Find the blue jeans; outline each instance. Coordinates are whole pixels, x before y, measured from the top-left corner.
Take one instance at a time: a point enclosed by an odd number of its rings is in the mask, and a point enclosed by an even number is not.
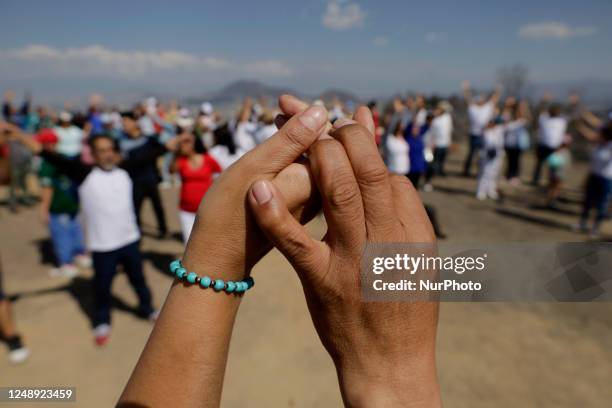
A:
[[[92,256],[94,271],[93,285],[94,287],[94,302],[95,308],[93,318],[94,327],[104,323],[109,324],[111,319],[110,315],[112,304],[111,286],[117,271],[117,267],[121,264],[128,277],[129,282],[139,298],[139,303],[138,314],[144,318],[148,317],[150,313],[154,311],[152,304],[152,298],[143,273],[141,253],[139,249],[139,241],[137,241],[112,251],[102,252],[93,252]]]
[[[606,218],[608,206],[612,193],[612,179],[606,178],[593,174],[591,174],[588,179],[583,207],[582,220],[583,224],[587,221],[591,208],[595,207],[597,212],[595,222],[595,226],[597,226]]]
[[[483,144],[483,139],[482,135],[470,134],[469,141],[469,150],[464,165],[464,175],[469,176],[471,173],[471,169],[474,156],[477,152],[479,152]]]
[[[74,256],[85,253],[85,249],[83,243],[83,236],[80,223],[76,215],[64,214],[50,214],[49,228],[54,250],[59,266],[73,263]]]

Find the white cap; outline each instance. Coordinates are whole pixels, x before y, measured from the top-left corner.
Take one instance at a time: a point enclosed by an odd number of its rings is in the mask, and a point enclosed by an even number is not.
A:
[[[100,115],[100,119],[103,124],[109,124],[113,123],[113,115],[109,113],[104,113]]]
[[[190,117],[191,115],[191,113],[189,109],[185,107],[179,110],[179,116],[183,118]]]
[[[176,124],[180,127],[184,129],[193,127],[194,123],[194,120],[190,117],[180,117],[176,120]]]
[[[149,107],[153,107],[157,106],[157,99],[154,97],[148,97],[145,101],[145,105]]]
[[[65,122],[70,122],[72,119],[72,114],[66,111],[62,111],[59,115],[59,117],[60,121]]]
[[[212,104],[208,102],[203,102],[200,108],[201,112],[207,115],[211,115],[213,113],[214,109]]]

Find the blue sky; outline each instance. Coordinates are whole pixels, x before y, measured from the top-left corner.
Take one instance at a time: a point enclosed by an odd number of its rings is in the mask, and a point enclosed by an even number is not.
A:
[[[318,92],[330,87],[346,88],[364,96],[379,95],[407,89],[448,92],[458,89],[462,78],[483,86],[492,83],[499,66],[521,62],[530,68],[530,80],[535,82],[584,79],[612,79],[612,28],[609,22],[612,15],[612,1],[532,1],[528,2],[454,1],[417,2],[384,0],[228,1],[114,1],[94,2],[59,0],[52,1],[2,0],[0,7],[0,88],[29,86],[35,93],[137,92],[147,90],[181,94],[196,94],[215,89],[234,79],[251,78],[308,92]]]

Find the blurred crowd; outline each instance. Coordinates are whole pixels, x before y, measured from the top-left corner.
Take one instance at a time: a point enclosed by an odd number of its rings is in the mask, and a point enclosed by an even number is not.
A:
[[[118,266],[122,264],[139,299],[142,317],[154,321],[157,315],[143,274],[139,242],[141,235],[141,209],[144,201],[149,199],[154,210],[159,240],[168,237],[167,220],[159,189],[180,186],[178,215],[185,244],[194,224],[197,209],[215,178],[246,153],[272,136],[277,130],[278,111],[263,100],[245,98],[235,115],[223,117],[209,101],[195,107],[182,106],[175,101],[163,102],[151,97],[127,109],[105,105],[102,96],[92,95],[84,112],[69,106],[58,112],[42,106],[34,107],[30,94],[18,105],[12,92],[6,92],[2,109],[3,121],[0,136],[0,184],[9,186],[8,206],[15,212],[19,206],[39,202],[40,217],[48,227],[57,263],[50,273],[54,276],[75,277],[79,266],[93,266],[95,310],[93,325],[96,344],[104,346],[110,335],[110,287]],[[444,100],[419,94],[396,97],[380,106],[375,100],[369,103],[375,122],[375,138],[390,172],[406,175],[417,189],[432,191],[434,177],[446,177],[446,157],[465,141],[463,176],[470,177],[477,165],[476,199],[499,199],[498,181],[502,178],[514,186],[522,183],[524,153],[533,149],[537,158],[530,182],[537,185],[547,173],[547,204],[555,206],[571,165],[572,145],[581,139],[591,143],[590,173],[585,188],[582,215],[575,228],[597,236],[607,215],[612,189],[612,116],[594,114],[585,109],[575,94],[562,104],[546,94],[538,104],[506,94],[499,88],[487,93],[475,93],[467,81],[463,85],[463,99]],[[331,121],[351,117],[356,105],[349,102],[316,100],[312,103],[327,106]],[[30,192],[27,175],[37,173],[41,192],[35,196]],[[458,137],[457,125],[459,113],[468,120],[467,137]],[[443,237],[432,206],[426,208],[439,237]],[[23,351],[23,344],[14,341],[13,349]],[[0,331],[8,319],[0,314]],[[594,221],[589,225],[590,212],[595,208]],[[15,359],[24,358],[18,352]]]

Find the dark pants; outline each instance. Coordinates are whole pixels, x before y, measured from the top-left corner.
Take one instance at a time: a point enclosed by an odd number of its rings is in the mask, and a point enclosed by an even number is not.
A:
[[[468,154],[465,161],[464,168],[464,176],[471,176],[471,169],[474,156],[479,152],[482,146],[482,135],[471,134],[469,140],[469,149]]]
[[[522,151],[520,148],[516,148],[506,148],[506,152],[508,160],[508,164],[506,176],[507,179],[511,179],[520,177],[520,162]]]
[[[446,159],[448,148],[444,147],[437,147],[433,149],[433,159],[431,163],[428,163],[427,169],[425,175],[425,182],[429,184],[434,175],[435,176],[445,176],[444,168],[444,164]]]
[[[156,181],[148,181],[133,180],[133,196],[134,204],[138,225],[141,226],[141,218],[140,216],[141,208],[145,198],[150,198],[155,214],[158,226],[159,232],[163,234],[167,233],[167,228],[165,216],[158,188]]]
[[[444,237],[445,235],[442,231],[438,220],[437,213],[434,207],[430,205],[424,204],[424,207],[434,230],[436,237]]]
[[[589,177],[586,188],[585,197],[583,205],[582,220],[583,224],[587,222],[590,211],[592,207],[595,207],[597,212],[595,222],[596,229],[600,223],[606,218],[608,207],[612,193],[612,179],[605,178],[591,173]]]
[[[408,179],[411,181],[415,189],[418,190],[419,188],[419,182],[421,177],[423,173],[421,172],[411,172],[407,174]]]
[[[536,165],[534,170],[533,179],[532,183],[538,185],[541,177],[541,171],[546,159],[556,150],[552,148],[545,145],[537,145],[536,156]]]
[[[144,277],[142,266],[142,259],[139,247],[139,242],[137,241],[115,250],[106,252],[92,252],[92,256],[94,271],[94,280],[93,278],[95,307],[93,319],[94,326],[104,323],[110,323],[110,314],[112,303],[111,287],[113,279],[116,274],[118,265],[122,265],[128,277],[130,283],[139,298],[139,314],[145,318],[153,311],[151,294]]]
[[[448,147],[436,147],[433,151],[433,160],[430,165],[432,175],[446,176],[445,172],[444,167],[448,151]]]

